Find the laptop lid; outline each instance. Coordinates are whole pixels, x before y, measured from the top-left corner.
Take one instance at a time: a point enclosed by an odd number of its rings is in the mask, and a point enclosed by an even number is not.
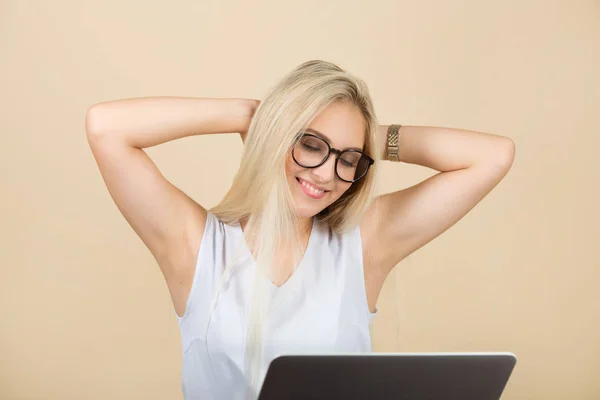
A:
[[[281,355],[270,362],[258,400],[304,400],[308,399],[349,400],[360,399],[397,400],[499,400],[518,358],[512,352],[494,352],[480,353],[469,352],[465,353],[375,353],[353,354]]]

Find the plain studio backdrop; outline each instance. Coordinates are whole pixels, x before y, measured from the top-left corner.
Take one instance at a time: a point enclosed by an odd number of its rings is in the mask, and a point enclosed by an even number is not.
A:
[[[292,68],[309,59],[328,59],[364,79],[370,87],[380,122],[463,128],[509,136],[517,143],[513,169],[492,193],[450,230],[400,263],[384,285],[372,329],[375,352],[512,351],[520,358],[502,399],[600,399],[600,244],[600,122],[600,5],[599,1],[341,1],[122,1],[44,1],[4,0],[0,2],[0,166],[2,171],[0,265],[0,399],[180,399],[181,347],[177,323],[166,285],[155,261],[113,204],[87,144],[84,128],[85,110],[94,103],[120,98],[148,96],[243,97],[262,99],[268,88]],[[242,144],[238,134],[186,138],[147,150],[166,177],[205,207],[215,206],[227,190],[239,165]],[[427,168],[386,162],[379,182],[380,192],[398,191],[435,173]]]

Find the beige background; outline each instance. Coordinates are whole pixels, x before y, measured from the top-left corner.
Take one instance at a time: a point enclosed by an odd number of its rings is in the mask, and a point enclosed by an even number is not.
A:
[[[459,224],[399,265],[384,286],[373,330],[375,351],[512,351],[520,358],[502,399],[600,399],[600,343],[599,163],[600,58],[600,4],[596,1],[275,1],[44,1],[0,0],[0,163],[2,174],[0,260],[0,399],[180,399],[180,341],[177,323],[164,281],[154,260],[111,202],[84,136],[84,115],[90,104],[111,99],[155,95],[262,98],[269,86],[300,62],[316,58],[331,60],[367,80],[381,122],[458,127],[506,135],[517,143],[516,164],[503,182]],[[182,139],[148,150],[165,175],[204,206],[211,207],[224,195],[238,167],[242,144],[234,134]],[[385,163],[381,181],[381,192],[401,189],[433,174],[423,167]]]

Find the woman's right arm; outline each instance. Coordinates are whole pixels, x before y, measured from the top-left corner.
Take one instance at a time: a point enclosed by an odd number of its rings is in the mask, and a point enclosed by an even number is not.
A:
[[[119,210],[156,259],[166,280],[177,312],[181,316],[184,311],[195,268],[196,259],[206,222],[206,210],[169,182],[161,173],[143,149],[186,136],[217,133],[246,133],[259,101],[247,99],[184,98],[178,97],[146,97],[105,102],[91,106],[86,113],[86,133],[88,142],[108,190]]]

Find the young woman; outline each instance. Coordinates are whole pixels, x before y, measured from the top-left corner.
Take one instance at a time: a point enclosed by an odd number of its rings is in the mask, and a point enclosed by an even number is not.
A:
[[[183,392],[186,399],[234,399],[257,396],[269,362],[281,354],[371,351],[369,324],[376,311],[377,296],[393,266],[459,221],[501,181],[513,163],[515,143],[506,137],[456,129],[378,124],[366,83],[331,63],[317,60],[303,63],[282,79],[263,100],[155,97],[111,101],[91,106],[86,115],[87,139],[108,189],[118,208],[157,260],[170,291],[181,331],[183,354]],[[143,149],[186,136],[213,133],[239,133],[245,143],[240,168],[228,193],[217,207],[207,210],[165,179]],[[441,172],[413,187],[374,197],[375,173],[381,159],[427,166]]]

